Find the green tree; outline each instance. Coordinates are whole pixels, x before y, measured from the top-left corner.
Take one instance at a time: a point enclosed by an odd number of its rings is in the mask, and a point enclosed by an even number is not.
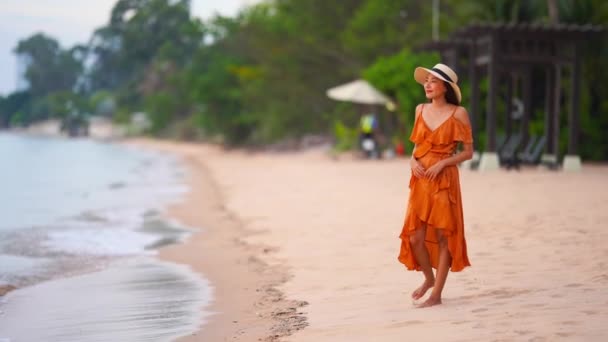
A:
[[[449,0],[442,3],[442,7],[444,7],[447,13],[454,13],[457,19],[451,22],[458,25],[466,24],[473,19],[477,21],[488,22],[510,22],[514,23],[529,22],[533,22],[547,13],[547,0],[505,0],[464,2],[456,0]],[[455,29],[454,25],[450,25],[449,30]]]
[[[416,105],[426,101],[426,99],[420,85],[414,80],[413,75],[414,71],[417,66],[433,65],[440,61],[436,54],[417,54],[413,53],[408,49],[404,49],[399,53],[392,56],[384,57],[380,58],[363,72],[364,77],[376,87],[396,100],[397,104],[397,117],[396,124],[399,129],[397,135],[402,142],[406,142],[414,122]]]
[[[6,100],[4,96],[0,95],[0,129],[8,127],[8,125],[10,117],[5,110],[6,102]]]
[[[340,4],[318,0],[310,1],[286,0],[268,4],[264,2],[245,11],[236,19],[238,26],[223,19],[216,21],[210,31],[223,33],[211,48],[220,49],[224,54],[233,55],[240,65],[230,68],[237,78],[239,87],[232,92],[240,99],[242,113],[231,116],[231,121],[236,122],[242,127],[251,127],[250,141],[262,143],[286,137],[296,137],[309,132],[327,131],[330,126],[329,114],[334,106],[324,95],[325,89],[345,80],[355,78],[363,64],[346,51],[340,39],[340,34],[344,29],[353,13],[361,2],[356,0]]]
[[[608,159],[608,137],[605,133],[608,129],[608,100],[605,96],[608,92],[608,83],[604,82],[608,75],[608,67],[606,67],[605,60],[608,55],[608,45],[606,41],[606,32],[595,40],[580,45],[583,52],[582,78],[581,87],[581,98],[582,102],[580,114],[581,136],[579,148],[581,154],[584,159],[604,160]],[[608,25],[608,3],[600,0],[562,0],[557,2],[560,22],[583,25],[587,24]],[[561,144],[565,146],[565,135]]]
[[[28,112],[31,105],[32,94],[28,91],[18,91],[10,94],[0,102],[0,127],[9,127],[13,125],[24,125],[28,124],[30,120],[22,114],[18,119],[14,119],[14,116],[18,113]]]
[[[390,0],[379,1],[375,0],[367,0],[354,13],[342,35],[343,40],[348,49],[363,60],[367,64],[371,63],[378,57],[393,55],[399,52],[405,47],[410,47],[430,39],[430,20],[425,20],[431,17],[430,6],[425,2],[416,1]]]
[[[89,73],[89,80],[90,86],[93,91],[104,89],[136,93],[125,97],[132,100],[136,103],[138,98],[137,86],[153,65],[155,60],[169,60],[179,64],[184,64],[188,63],[193,52],[197,49],[202,37],[202,27],[200,22],[191,18],[189,0],[174,1],[166,0],[119,0],[112,10],[109,24],[96,30],[89,44],[90,55],[94,56],[95,61]]]
[[[29,89],[33,96],[44,96],[52,92],[70,90],[74,89],[77,81],[83,70],[82,62],[78,58],[80,48],[75,48],[64,51],[56,40],[41,33],[39,33],[20,41],[14,51],[26,63],[27,67],[25,73],[25,77],[29,85]]]

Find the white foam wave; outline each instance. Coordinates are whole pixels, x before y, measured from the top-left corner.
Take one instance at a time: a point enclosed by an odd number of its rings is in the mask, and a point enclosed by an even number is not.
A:
[[[146,247],[159,241],[162,237],[155,235],[139,232],[128,229],[77,229],[79,230],[58,231],[49,233],[48,239],[43,242],[43,246],[52,250],[62,252],[73,254],[115,256],[120,256],[144,254],[154,254],[155,252],[150,250],[146,250]]]

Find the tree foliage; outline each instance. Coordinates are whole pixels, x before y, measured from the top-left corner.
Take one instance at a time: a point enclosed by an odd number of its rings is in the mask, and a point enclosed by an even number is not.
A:
[[[425,99],[412,77],[413,68],[419,65],[432,66],[439,56],[414,52],[417,45],[431,39],[432,2],[409,0],[267,0],[244,9],[234,17],[217,16],[204,22],[192,16],[189,0],[118,0],[113,8],[105,25],[97,29],[85,45],[63,50],[54,39],[42,34],[32,36],[19,43],[14,51],[30,61],[25,76],[31,87],[25,92],[12,94],[0,100],[0,124],[21,123],[65,115],[65,103],[78,104],[79,111],[112,115],[118,120],[128,121],[129,113],[146,112],[151,122],[151,133],[161,135],[171,134],[194,139],[212,139],[230,144],[262,144],[312,133],[331,134],[338,128],[345,133],[357,114],[355,107],[328,99],[324,93],[328,88],[363,77],[393,98],[398,105],[397,114],[387,116],[393,137],[405,141],[412,123],[415,104]],[[608,3],[601,0],[516,0],[475,1],[441,0],[440,35],[444,39],[450,32],[474,21],[527,22],[549,23],[553,12],[561,23],[608,24]],[[608,68],[603,61],[608,55],[608,44],[594,44],[593,50],[586,51],[584,60],[582,130],[590,138],[580,142],[582,153],[587,158],[608,159],[608,145],[605,132],[608,128],[608,82]],[[463,83],[462,88],[465,95],[469,88]]]
[[[19,41],[14,51],[23,61],[28,66],[24,76],[28,83],[31,94],[38,97],[43,97],[55,91],[71,91],[74,87],[83,70],[82,62],[78,58],[81,51],[79,47],[66,50],[61,49],[60,45],[56,40],[41,33],[38,33],[26,39]]]

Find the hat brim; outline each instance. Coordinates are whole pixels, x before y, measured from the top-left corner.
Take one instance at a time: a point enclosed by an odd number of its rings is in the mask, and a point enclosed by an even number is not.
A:
[[[460,87],[456,83],[446,80],[443,76],[433,70],[422,67],[417,67],[414,73],[414,77],[417,83],[424,85],[427,76],[430,74],[450,84],[456,94],[459,103],[463,102],[462,101],[462,97]]]

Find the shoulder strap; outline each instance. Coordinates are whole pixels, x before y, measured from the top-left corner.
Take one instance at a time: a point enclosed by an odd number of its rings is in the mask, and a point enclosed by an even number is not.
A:
[[[459,107],[460,106],[456,106],[451,115],[452,116],[454,116]]]
[[[421,106],[420,111],[417,116],[417,117],[422,116],[423,111],[424,109],[424,105],[426,104],[422,103]]]

